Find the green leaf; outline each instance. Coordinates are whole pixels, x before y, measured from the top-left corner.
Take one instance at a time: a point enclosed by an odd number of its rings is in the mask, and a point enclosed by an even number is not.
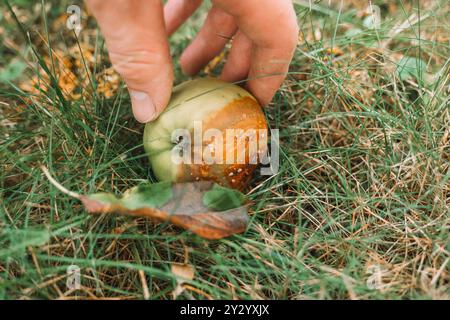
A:
[[[205,193],[203,197],[203,204],[207,207],[212,210],[219,211],[224,211],[228,210],[242,206],[245,202],[245,196],[240,192],[236,190],[223,187],[217,184],[214,184],[213,188]]]
[[[409,79],[414,78],[418,80],[422,79],[424,73],[426,69],[426,64],[423,60],[413,57],[405,56],[398,62],[396,70],[397,74],[402,81],[408,80]]]
[[[4,82],[4,83],[16,80],[23,72],[26,68],[26,64],[20,61],[13,61],[7,65],[0,73],[0,82]]]
[[[144,207],[159,208],[169,202],[173,196],[172,191],[172,182],[161,182],[152,184],[149,183],[140,185],[132,189],[122,197],[122,204],[128,209],[132,210]]]
[[[99,201],[99,202],[107,204],[114,204],[119,202],[119,201],[115,195],[107,193],[93,193],[95,194],[90,194],[88,197],[93,200]]]
[[[133,210],[141,208],[160,208],[172,199],[172,184],[169,182],[160,182],[155,184],[147,183],[129,189],[123,196],[118,198],[114,194],[106,193],[96,193],[88,196],[89,199],[98,201],[104,204],[113,205],[121,205],[129,210]]]

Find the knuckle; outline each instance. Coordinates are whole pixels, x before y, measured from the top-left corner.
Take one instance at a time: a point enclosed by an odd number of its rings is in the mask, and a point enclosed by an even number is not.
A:
[[[209,20],[207,23],[208,28],[206,30],[208,33],[221,36],[230,37],[234,34],[236,27],[234,17],[227,13],[217,8],[213,8],[210,12],[207,19]]]
[[[149,82],[152,76],[159,76],[171,70],[171,66],[170,59],[167,55],[160,52],[156,52],[147,50],[133,50],[123,51],[120,50],[116,51],[110,51],[109,55],[112,63],[116,71],[127,81],[131,81],[136,84]]]
[[[211,20],[212,24],[212,26],[219,28],[225,24],[227,24],[233,21],[233,17],[230,15],[221,10],[215,9],[216,10],[212,9],[215,11],[211,11],[211,15],[210,13],[209,18]]]

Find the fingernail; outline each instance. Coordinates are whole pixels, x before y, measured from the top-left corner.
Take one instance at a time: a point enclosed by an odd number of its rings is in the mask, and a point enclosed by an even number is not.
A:
[[[156,111],[155,105],[150,97],[147,93],[138,91],[130,90],[130,94],[132,105],[133,113],[137,121],[144,123],[150,122],[152,120],[157,116]]]

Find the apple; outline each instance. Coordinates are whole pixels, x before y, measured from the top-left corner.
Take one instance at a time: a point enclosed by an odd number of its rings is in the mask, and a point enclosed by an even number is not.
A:
[[[244,89],[236,85],[212,78],[204,78],[185,82],[175,87],[170,101],[164,112],[154,121],[145,125],[143,143],[154,173],[160,181],[184,182],[195,181],[212,181],[224,186],[242,190],[248,185],[254,171],[267,151],[267,123],[261,107],[256,99]]]

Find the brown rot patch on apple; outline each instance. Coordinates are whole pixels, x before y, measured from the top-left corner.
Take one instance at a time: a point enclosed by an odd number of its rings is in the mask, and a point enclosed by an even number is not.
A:
[[[192,181],[192,177],[202,180],[213,181],[221,185],[241,190],[245,189],[252,177],[253,173],[258,166],[261,157],[267,150],[267,144],[260,139],[261,132],[267,134],[267,125],[265,117],[258,102],[252,97],[246,96],[233,101],[214,113],[207,116],[202,123],[202,128],[204,132],[210,129],[214,129],[220,131],[222,137],[221,148],[214,152],[222,152],[222,163],[206,164],[203,156],[205,152],[215,142],[210,140],[203,141],[201,150],[193,149],[191,158],[195,160],[197,152],[201,152],[202,164],[184,164],[181,169],[177,178],[178,181]]]

